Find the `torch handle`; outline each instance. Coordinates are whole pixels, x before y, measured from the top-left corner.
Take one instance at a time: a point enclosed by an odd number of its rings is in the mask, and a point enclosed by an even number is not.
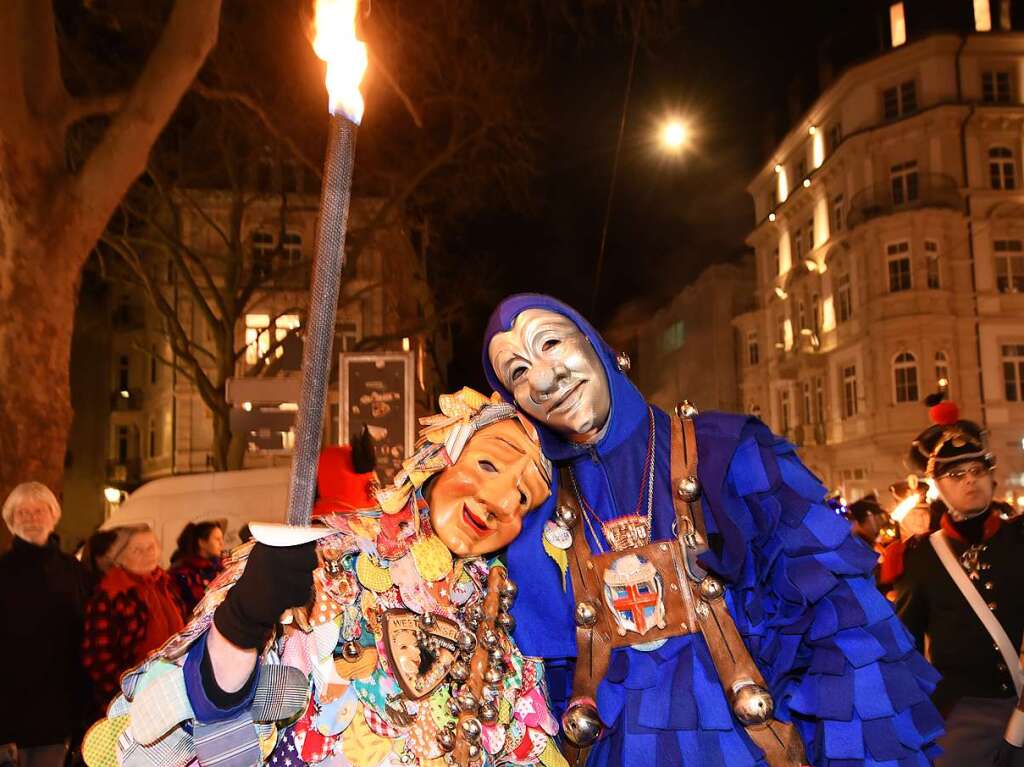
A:
[[[345,241],[350,203],[357,126],[343,116],[333,115],[325,160],[309,303],[303,337],[302,382],[297,415],[288,504],[288,524],[301,526],[309,524],[315,492],[316,475],[331,362],[341,274],[345,263]]]

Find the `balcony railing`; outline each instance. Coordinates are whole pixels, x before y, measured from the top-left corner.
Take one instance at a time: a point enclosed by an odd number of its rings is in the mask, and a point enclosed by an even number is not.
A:
[[[963,211],[964,204],[955,179],[948,175],[919,173],[901,177],[898,181],[877,183],[856,193],[851,199],[848,215],[848,226],[853,228],[872,219],[918,208],[943,208]]]

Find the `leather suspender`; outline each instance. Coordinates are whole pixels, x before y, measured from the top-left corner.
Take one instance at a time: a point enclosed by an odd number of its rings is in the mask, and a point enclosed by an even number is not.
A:
[[[583,511],[578,505],[566,467],[561,468],[559,502],[577,513],[569,559],[576,602],[577,654],[572,699],[594,699],[598,685],[605,675],[613,648],[701,630],[728,700],[753,742],[761,748],[770,767],[798,767],[808,763],[795,725],[774,720],[770,694],[729,613],[722,583],[702,569],[696,559],[706,546],[705,529],[697,477],[697,443],[693,420],[681,406],[672,422],[671,467],[676,539],[655,542],[640,548],[594,555],[587,544],[583,528]],[[605,604],[602,575],[611,562],[632,553],[654,562],[665,581],[665,627],[645,632],[643,636],[630,639],[619,634]],[[578,749],[567,742],[566,755],[572,765],[584,765],[588,749]]]

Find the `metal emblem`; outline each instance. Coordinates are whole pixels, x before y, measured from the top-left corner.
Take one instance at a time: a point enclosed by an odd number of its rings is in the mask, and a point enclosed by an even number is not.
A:
[[[566,550],[571,547],[573,539],[571,531],[565,527],[548,519],[544,526],[543,537],[550,545],[558,549]]]
[[[628,554],[615,560],[604,574],[604,599],[616,623],[619,636],[625,636],[629,631],[643,636],[653,627],[662,628],[666,625],[662,578],[653,564],[644,557],[634,554]]]
[[[624,551],[630,549],[640,548],[646,545],[650,539],[650,529],[646,517],[638,515],[626,515],[602,524],[604,534],[613,550],[618,551]]]
[[[419,615],[407,610],[387,610],[383,616],[383,629],[384,643],[389,664],[402,690],[409,699],[418,700],[428,696],[445,680],[456,661],[459,650],[460,627],[454,622],[441,616],[434,616],[431,626],[425,626]]]
[[[619,371],[627,374],[631,368],[631,361],[629,355],[625,352],[619,352],[616,356],[616,366]]]

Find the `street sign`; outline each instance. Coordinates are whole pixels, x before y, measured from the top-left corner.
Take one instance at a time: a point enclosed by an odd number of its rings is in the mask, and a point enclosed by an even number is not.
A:
[[[377,471],[382,484],[390,483],[406,458],[411,455],[415,439],[413,376],[414,372],[412,353],[341,353],[339,364],[339,443],[346,444],[366,426],[373,427],[377,457]]]

